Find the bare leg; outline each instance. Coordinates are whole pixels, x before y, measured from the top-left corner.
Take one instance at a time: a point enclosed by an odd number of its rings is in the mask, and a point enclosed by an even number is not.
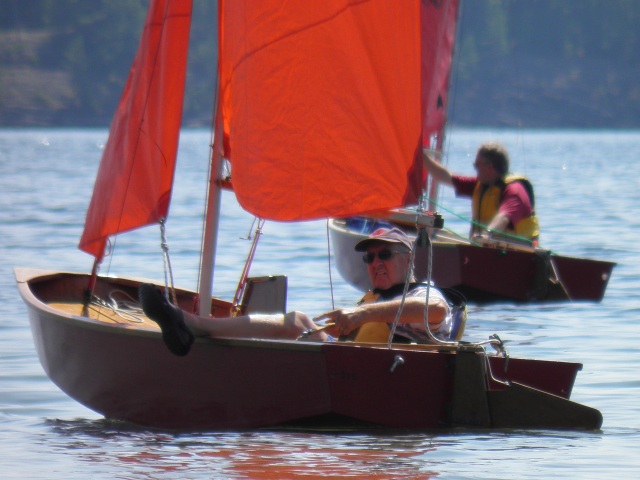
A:
[[[219,318],[206,318],[184,312],[184,320],[189,329],[196,335],[207,335],[213,337],[256,338],[291,339],[297,339],[303,331],[317,328],[316,324],[302,312],[293,311],[286,314],[271,315],[261,314]],[[327,336],[319,331],[318,338],[324,340]]]
[[[183,356],[187,354],[195,336],[243,338],[297,339],[303,331],[317,328],[316,324],[304,313],[295,311],[282,315],[257,315],[217,318],[201,317],[184,311],[168,302],[159,288],[150,284],[142,284],[139,289],[139,299],[145,313],[150,318],[158,323],[162,331],[165,343],[174,354]],[[327,336],[324,332],[318,332],[315,337],[321,340],[326,340]]]

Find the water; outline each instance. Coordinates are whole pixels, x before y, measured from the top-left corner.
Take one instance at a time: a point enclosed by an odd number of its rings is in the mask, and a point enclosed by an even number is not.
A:
[[[106,134],[106,130],[0,130],[0,468],[2,478],[130,479],[135,478],[284,478],[305,477],[489,479],[594,478],[632,477],[640,466],[637,450],[640,446],[640,358],[639,245],[635,237],[640,231],[640,161],[640,132],[586,131],[451,131],[447,147],[452,170],[469,173],[477,145],[488,138],[504,141],[511,151],[513,170],[529,175],[537,189],[537,209],[542,227],[542,244],[559,253],[618,261],[603,303],[471,307],[466,339],[483,339],[498,331],[514,356],[583,362],[572,399],[600,409],[605,419],[601,432],[505,431],[403,433],[255,431],[176,434],[147,430],[106,420],[67,397],[45,375],[35,354],[25,307],[19,297],[12,270],[16,265],[87,272],[92,258],[76,249]],[[310,222],[299,225],[267,223],[251,275],[286,273],[289,278],[289,307],[316,314],[331,307],[325,222]],[[208,131],[185,131],[181,141],[177,181],[169,224],[169,243],[176,284],[195,289],[207,153]],[[119,238],[114,261],[105,263],[103,273],[163,279],[159,232],[152,228]],[[226,193],[220,248],[235,247],[234,253],[225,253],[216,274],[217,295],[232,298],[249,244],[245,239],[251,220]],[[463,234],[468,230],[462,217],[468,217],[469,205],[446,190],[442,200],[446,225]],[[346,285],[333,268],[334,302],[339,306],[352,304],[360,294]]]

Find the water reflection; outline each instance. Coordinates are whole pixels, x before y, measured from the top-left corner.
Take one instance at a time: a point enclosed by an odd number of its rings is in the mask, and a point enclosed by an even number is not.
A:
[[[618,261],[602,304],[472,306],[467,327],[467,340],[483,340],[498,332],[513,356],[583,362],[571,398],[603,411],[603,432],[468,431],[408,433],[288,431],[220,432],[181,434],[153,431],[102,419],[62,393],[46,376],[37,359],[23,302],[18,297],[12,270],[15,265],[86,272],[92,266],[89,257],[76,249],[106,131],[58,130],[0,131],[0,225],[2,230],[0,264],[0,348],[0,476],[12,478],[119,479],[158,478],[289,478],[298,477],[490,479],[596,479],[637,477],[640,430],[638,322],[640,281],[638,232],[640,213],[637,155],[640,139],[637,132],[611,138],[599,132],[575,133],[517,132],[527,143],[529,169],[516,154],[513,159],[516,171],[527,173],[535,182],[545,245],[561,253]],[[331,304],[324,266],[313,271],[289,261],[303,244],[305,258],[319,259],[327,249],[324,222],[313,222],[294,227],[274,222],[267,224],[251,274],[287,273],[290,287],[289,306],[313,314]],[[177,285],[194,289],[199,243],[200,171],[206,168],[208,132],[187,131],[182,137],[178,170],[180,181],[175,190],[169,234]],[[104,273],[161,279],[163,275],[157,232],[150,229],[130,236],[118,246],[140,254],[104,265]],[[237,206],[231,205],[221,233],[221,245],[234,244],[239,253],[223,257],[216,275],[220,295],[228,299],[234,292],[248,246],[242,244],[248,225]],[[466,155],[488,138],[510,138],[507,132],[463,132],[452,134],[451,169],[462,172],[470,163]],[[360,296],[334,274],[336,305],[351,305]],[[456,199],[449,188],[443,203],[454,212],[468,217],[469,201]],[[446,227],[465,233],[468,226],[447,211]]]
[[[470,478],[535,478],[526,466],[536,462],[549,463],[551,458],[556,458],[557,466],[567,465],[562,455],[570,456],[569,463],[584,466],[593,461],[577,444],[591,443],[594,448],[608,448],[602,433],[512,430],[496,431],[466,431],[455,430],[409,434],[405,433],[341,431],[337,432],[265,430],[240,432],[234,431],[180,434],[148,430],[120,422],[76,420],[71,421],[47,420],[49,449],[74,458],[74,462],[82,464],[88,470],[109,472],[111,478],[197,478],[284,479],[302,477],[389,479]],[[514,464],[509,471],[496,471],[493,464],[500,461]],[[558,478],[575,478],[567,468],[566,475],[559,473]]]
[[[101,465],[111,472],[128,472],[132,477],[139,474],[151,475],[155,478],[173,478],[174,474],[179,476],[217,478],[285,479],[300,476],[366,478],[375,479],[432,478],[439,474],[427,459],[437,450],[438,444],[432,436],[400,434],[396,436],[385,433],[380,435],[354,432],[316,432],[272,430],[178,434],[146,430],[129,424],[105,420],[88,421],[84,420],[51,420],[46,422],[53,435],[49,436],[53,443],[50,448],[72,455],[86,464]]]

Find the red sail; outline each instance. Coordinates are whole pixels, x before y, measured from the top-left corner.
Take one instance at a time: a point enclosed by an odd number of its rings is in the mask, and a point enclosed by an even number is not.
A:
[[[191,0],[151,0],[140,44],[110,129],[109,137],[100,165],[79,248],[101,260],[109,236],[156,222],[167,216],[172,188],[182,111],[192,4]]]
[[[449,81],[455,38],[459,0],[431,0],[423,2],[422,15],[422,37],[423,53],[422,57],[423,79],[423,138],[426,145],[429,137],[442,131],[445,127],[447,106]]]
[[[386,0],[296,0],[285,2],[278,0],[220,0],[220,84],[219,105],[223,116],[225,155],[231,160],[234,188],[239,202],[246,210],[260,217],[284,221],[347,216],[414,203],[421,192],[422,105],[421,32],[421,0],[390,1]]]

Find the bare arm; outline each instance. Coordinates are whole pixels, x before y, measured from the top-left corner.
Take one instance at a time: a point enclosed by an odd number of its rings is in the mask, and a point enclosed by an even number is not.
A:
[[[334,322],[335,326],[333,330],[337,335],[348,334],[365,323],[374,322],[393,323],[401,303],[401,299],[367,304],[351,309],[342,309],[329,312],[324,316],[328,322]],[[407,323],[424,324],[425,299],[419,297],[406,297],[399,323],[403,324]],[[429,298],[428,324],[439,325],[445,317],[447,309],[446,301],[439,298]]]
[[[423,158],[425,167],[432,176],[440,182],[449,185],[453,185],[452,175],[450,171],[440,163],[433,158],[429,152],[431,152],[427,149],[423,149]]]
[[[508,216],[502,212],[498,212],[494,217],[488,226],[489,230],[501,231],[505,231],[510,221]]]
[[[473,240],[481,244],[486,244],[491,243],[493,239],[492,232],[504,232],[509,224],[509,219],[507,215],[499,211],[494,217],[490,223],[484,229],[473,235]]]

